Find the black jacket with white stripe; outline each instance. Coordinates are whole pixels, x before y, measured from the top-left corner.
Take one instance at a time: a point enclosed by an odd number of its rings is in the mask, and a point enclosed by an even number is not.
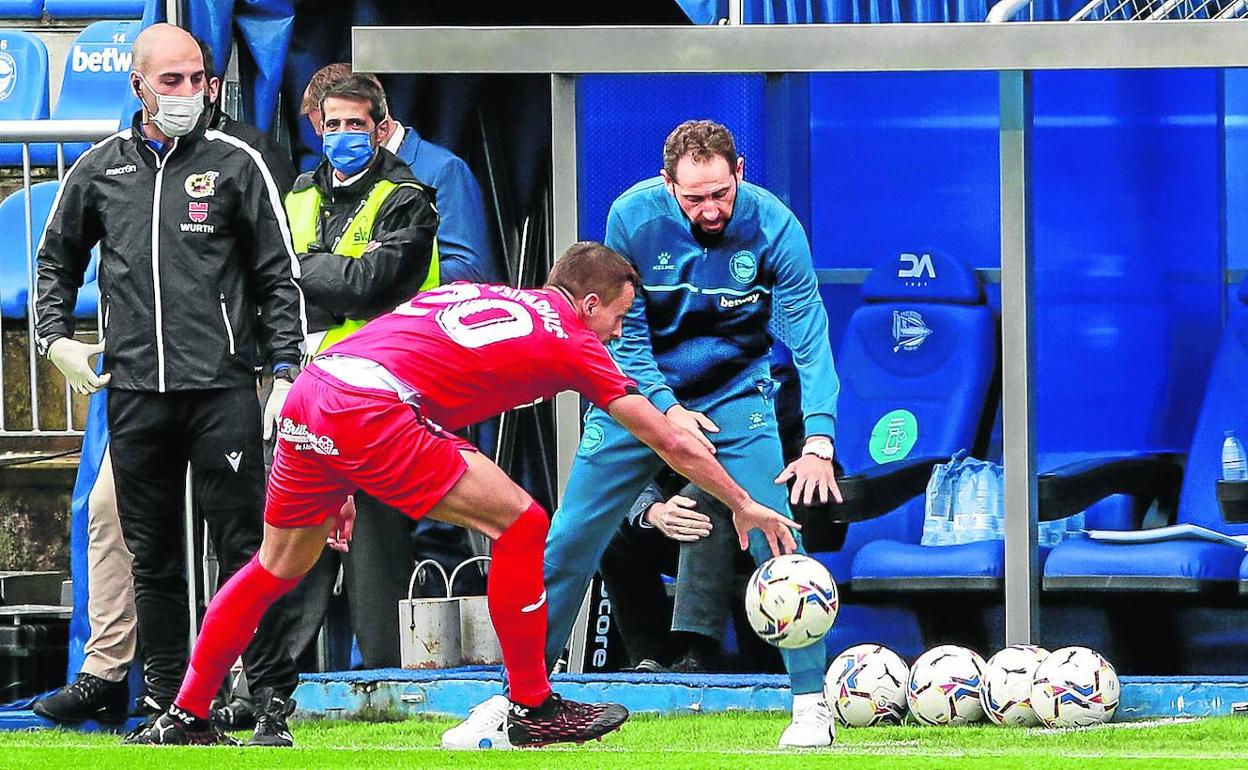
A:
[[[36,329],[41,354],[57,338],[73,334],[73,308],[94,244],[100,247],[99,277],[106,343],[105,360],[113,388],[158,392],[254,385],[257,365],[299,362],[305,331],[302,296],[295,282],[299,274],[279,190],[258,152],[236,137],[199,125],[191,134],[173,140],[162,158],[142,137],[137,113],[131,127],[97,143],[79,158],[62,181],[38,250]]]

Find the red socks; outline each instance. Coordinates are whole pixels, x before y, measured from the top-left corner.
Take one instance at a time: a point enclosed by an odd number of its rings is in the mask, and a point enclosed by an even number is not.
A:
[[[218,591],[208,607],[200,633],[193,650],[189,666],[174,704],[198,718],[208,718],[212,700],[234,662],[250,642],[265,611],[278,599],[296,586],[300,579],[280,579],[260,565],[258,553]]]
[[[512,700],[526,706],[541,705],[551,694],[545,659],[547,620],[546,596],[543,575],[543,556],[549,523],[546,513],[537,502],[532,502],[528,509],[496,539],[492,551],[492,559],[487,588],[488,602],[491,618],[500,640]]]

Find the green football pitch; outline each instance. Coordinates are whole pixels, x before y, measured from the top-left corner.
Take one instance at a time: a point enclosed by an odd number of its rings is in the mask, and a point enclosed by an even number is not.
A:
[[[846,768],[851,770],[951,768],[962,770],[993,768],[1112,770],[1119,768],[1248,768],[1248,719],[1228,718],[1162,723],[1126,723],[1073,731],[1011,729],[988,726],[957,728],[899,727],[841,730],[836,747],[816,751],[780,752],[774,745],[787,720],[784,714],[732,713],[673,717],[636,716],[621,731],[586,746],[505,752],[449,752],[436,748],[441,731],[453,723],[449,720],[414,719],[398,722],[297,721],[291,724],[299,745],[294,750],[217,747],[122,747],[117,736],[56,731],[19,732],[0,734],[0,769],[63,768],[78,770],[101,768],[157,769],[312,768],[626,768],[630,770],[658,770],[662,768]]]

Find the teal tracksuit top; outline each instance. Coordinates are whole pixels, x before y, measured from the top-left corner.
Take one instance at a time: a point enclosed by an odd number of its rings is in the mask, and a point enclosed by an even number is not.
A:
[[[792,351],[801,386],[806,434],[834,437],[839,382],[831,354],[827,316],[821,299],[807,237],[793,213],[771,192],[745,181],[739,185],[733,215],[718,240],[707,246],[692,234],[692,225],[659,177],[639,182],[616,199],[608,215],[605,243],[631,260],[641,276],[643,287],[623,324],[623,337],[612,346],[612,354],[622,370],[636,381],[642,393],[664,412],[677,402],[695,401],[738,380],[741,373],[768,361],[774,331]]]

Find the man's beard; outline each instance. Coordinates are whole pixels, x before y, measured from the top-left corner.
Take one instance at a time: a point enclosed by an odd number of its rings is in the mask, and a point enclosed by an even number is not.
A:
[[[707,232],[690,220],[689,221],[691,232],[693,236],[700,246],[707,248],[712,248],[716,247],[723,241],[727,226],[731,218],[724,220],[724,225],[718,232],[712,233]]]

